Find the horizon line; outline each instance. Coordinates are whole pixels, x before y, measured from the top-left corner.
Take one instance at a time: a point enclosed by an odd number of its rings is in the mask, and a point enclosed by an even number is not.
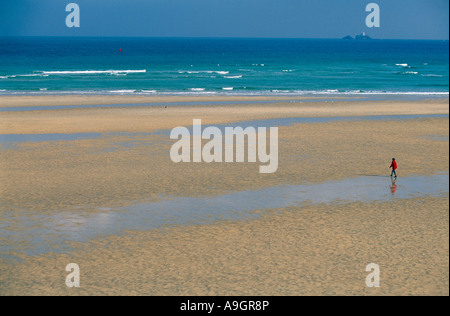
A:
[[[278,40],[283,39],[290,40],[343,40],[345,36],[353,36],[351,35],[346,35],[343,37],[242,37],[220,36],[152,36],[127,36],[105,35],[0,35],[0,38],[11,37],[9,38],[18,37],[45,37],[74,38],[136,38],[159,39],[246,39],[250,40],[259,39],[267,39]],[[372,38],[368,40],[353,40],[358,41],[370,41],[387,40],[410,41],[441,41],[448,42],[450,39],[437,39],[429,38],[431,39],[421,38]]]

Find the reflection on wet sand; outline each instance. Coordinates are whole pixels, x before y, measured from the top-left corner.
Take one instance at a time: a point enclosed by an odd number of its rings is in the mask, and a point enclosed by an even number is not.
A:
[[[283,186],[231,193],[214,197],[181,197],[165,198],[160,201],[115,208],[98,208],[96,213],[74,212],[58,210],[49,215],[37,215],[29,214],[21,217],[19,223],[17,216],[13,212],[4,217],[0,238],[13,239],[19,247],[19,241],[29,240],[28,246],[24,251],[28,254],[38,254],[50,251],[66,251],[67,243],[76,241],[85,242],[98,236],[111,235],[130,230],[146,230],[160,228],[168,224],[177,225],[208,223],[224,220],[237,220],[257,218],[263,214],[259,211],[316,204],[363,202],[368,203],[391,200],[397,190],[396,178],[392,178],[390,187],[392,195],[385,192],[386,177],[358,177],[358,178],[314,184]],[[402,178],[400,182],[401,191],[397,192],[396,199],[413,198],[427,196],[439,196],[448,193],[449,182],[447,173],[433,176],[413,177]],[[16,229],[9,230],[10,225]],[[0,250],[6,251],[3,245]],[[11,247],[10,240],[7,244]]]
[[[397,190],[397,186],[396,181],[397,181],[397,177],[391,177],[391,182],[390,189],[393,196],[394,196]]]

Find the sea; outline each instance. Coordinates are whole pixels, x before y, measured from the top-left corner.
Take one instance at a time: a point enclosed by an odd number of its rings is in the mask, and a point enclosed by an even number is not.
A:
[[[239,39],[217,38],[110,38],[82,37],[1,37],[0,42],[0,95],[62,95],[66,94],[101,95],[222,95],[275,96],[378,96],[449,97],[449,41],[408,40],[352,40],[330,39]]]

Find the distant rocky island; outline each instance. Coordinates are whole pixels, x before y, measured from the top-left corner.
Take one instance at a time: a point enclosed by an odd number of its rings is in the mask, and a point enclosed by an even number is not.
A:
[[[355,36],[356,37],[352,37],[351,35],[349,35],[343,38],[343,40],[369,40],[373,39],[369,36],[364,33],[366,32],[364,32],[360,34]]]

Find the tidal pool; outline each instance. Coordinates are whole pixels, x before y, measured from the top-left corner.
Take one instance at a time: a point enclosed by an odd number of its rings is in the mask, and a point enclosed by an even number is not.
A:
[[[220,220],[246,220],[259,217],[266,210],[321,203],[345,203],[358,201],[370,203],[376,201],[394,201],[400,199],[428,196],[445,196],[449,191],[449,178],[447,172],[431,176],[416,176],[400,178],[395,182],[389,177],[377,175],[363,175],[355,178],[316,184],[286,185],[261,189],[229,193],[212,197],[163,197],[158,201],[117,208],[107,208],[100,206],[92,206],[93,211],[88,212],[75,209],[71,211],[59,210],[40,215],[32,210],[23,210],[19,213],[12,210],[4,210],[0,223],[0,256],[9,257],[8,252],[20,252],[30,255],[35,255],[50,252],[62,252],[70,250],[69,242],[86,242],[92,239],[133,230],[149,230],[163,227],[167,225],[189,225],[213,223]]]

